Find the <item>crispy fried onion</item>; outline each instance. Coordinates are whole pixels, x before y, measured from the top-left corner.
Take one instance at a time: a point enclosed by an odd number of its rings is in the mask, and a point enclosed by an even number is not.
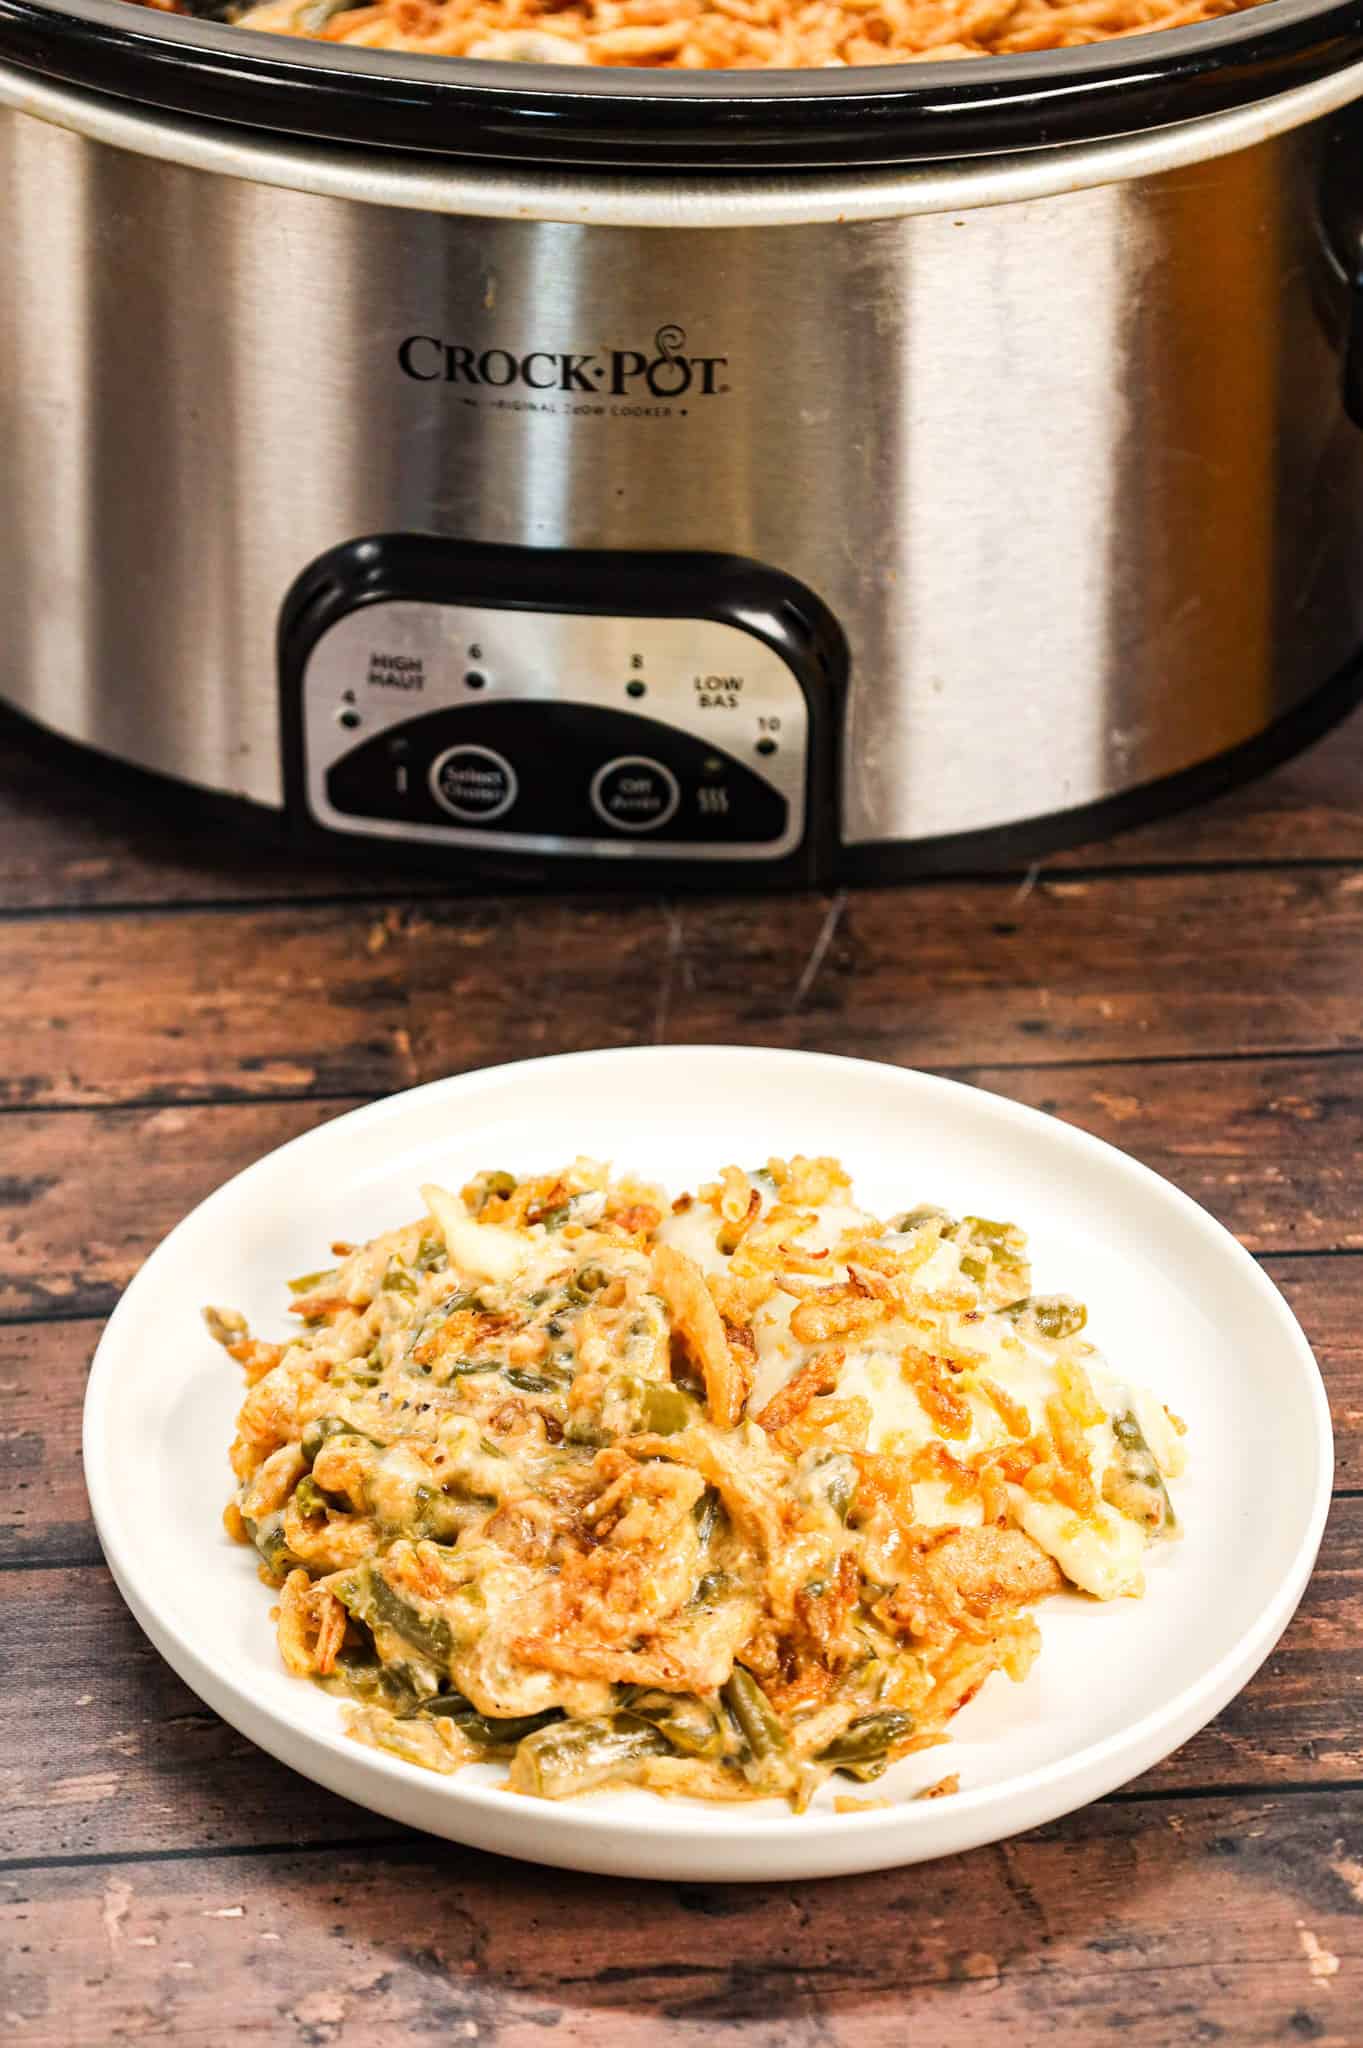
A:
[[[725,1219],[721,1223],[716,1240],[719,1251],[731,1256],[738,1248],[748,1231],[756,1220],[761,1210],[761,1194],[754,1187],[749,1193],[744,1213],[736,1220]]]
[[[1064,1581],[1058,1566],[1033,1539],[1018,1529],[987,1526],[922,1532],[922,1547],[907,1559],[908,1568],[899,1584],[878,1603],[874,1611],[883,1625],[925,1643],[946,1644],[957,1634],[973,1641],[988,1641],[1001,1614],[1042,1599],[1060,1588]]]
[[[836,1390],[845,1359],[844,1350],[834,1349],[811,1357],[772,1397],[754,1419],[768,1434],[779,1442],[784,1431],[803,1414],[811,1401]]]
[[[710,1417],[720,1427],[733,1427],[739,1419],[750,1388],[754,1352],[750,1341],[740,1346],[731,1345],[726,1328],[699,1265],[670,1246],[660,1245],[653,1251],[652,1284],[671,1314],[673,1330],[702,1376]]]
[[[510,1641],[511,1654],[530,1667],[577,1678],[651,1684],[673,1690],[712,1690],[724,1680],[752,1615],[749,1603],[734,1601],[732,1611],[703,1627],[684,1610],[699,1556],[692,1510],[704,1489],[704,1478],[684,1465],[660,1462],[639,1463],[622,1447],[602,1451],[595,1466],[607,1485],[582,1511],[581,1520],[597,1546],[583,1554],[565,1553],[558,1574],[525,1605],[523,1629]]]
[[[660,1458],[689,1467],[714,1486],[738,1534],[769,1556],[780,1550],[786,1535],[789,1504],[780,1491],[781,1473],[770,1456],[762,1463],[751,1456],[737,1457],[732,1447],[701,1426],[671,1435],[643,1434],[630,1439],[630,1453],[639,1458]]]
[[[326,1676],[332,1671],[343,1642],[347,1618],[345,1608],[324,1583],[314,1583],[302,1568],[291,1571],[283,1584],[277,1616],[277,1629],[280,1652],[289,1671],[299,1677]]]
[[[240,1503],[243,1513],[255,1523],[284,1507],[305,1467],[305,1460],[298,1443],[290,1443],[281,1446],[267,1457],[255,1471],[250,1482],[241,1492]]]
[[[246,1338],[227,1346],[229,1355],[244,1368],[247,1387],[253,1387],[281,1362],[285,1346],[252,1338]]]
[[[792,1312],[790,1323],[792,1335],[802,1343],[819,1343],[846,1336],[860,1334],[885,1318],[889,1304],[872,1290],[854,1268],[849,1268],[848,1281],[806,1295]]]

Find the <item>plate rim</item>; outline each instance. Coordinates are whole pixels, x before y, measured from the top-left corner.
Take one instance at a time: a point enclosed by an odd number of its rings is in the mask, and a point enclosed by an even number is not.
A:
[[[1185,1190],[1108,1141],[1069,1121],[968,1082],[888,1061],[802,1049],[713,1043],[603,1047],[474,1067],[369,1101],[289,1138],[240,1169],[194,1204],[156,1244],[126,1286],[101,1332],[85,1387],[81,1440],[87,1492],[102,1551],[122,1598],[139,1625],[180,1678],[249,1741],[360,1806],[406,1820],[400,1792],[440,1792],[437,1807],[458,1821],[461,1810],[492,1821],[492,1830],[451,1827],[448,1839],[494,1831],[513,1811],[501,1788],[460,1775],[436,1776],[404,1760],[358,1745],[339,1728],[311,1727],[255,1700],[227,1670],[213,1669],[158,1601],[123,1542],[112,1472],[103,1456],[122,1326],[172,1254],[179,1236],[212,1208],[340,1125],[379,1127],[423,1101],[512,1086],[529,1069],[663,1063],[678,1058],[809,1070],[811,1066],[872,1070],[890,1083],[947,1105],[966,1097],[1018,1130],[1044,1128],[1051,1139],[1168,1200],[1222,1256],[1228,1254],[1293,1354],[1312,1403],[1315,1485],[1289,1567],[1252,1625],[1205,1671],[1136,1721],[1056,1759],[999,1781],[953,1794],[948,1805],[909,1799],[876,1811],[768,1814],[672,1799],[644,1817],[602,1804],[536,1802],[536,1821],[546,1853],[533,1859],[560,1866],[621,1871],[630,1868],[629,1845],[652,1837],[694,1851],[708,1847],[735,1882],[744,1874],[727,1867],[744,1848],[764,1866],[754,1876],[769,1876],[770,1853],[780,1848],[790,1877],[883,1867],[1002,1839],[1103,1797],[1148,1769],[1206,1725],[1262,1667],[1295,1613],[1316,1562],[1333,1497],[1334,1438],[1325,1384],[1315,1354],[1289,1303],[1238,1238]],[[913,1835],[939,1832],[948,1814],[960,1841],[915,1852]],[[390,1800],[371,1801],[367,1786],[393,1788]],[[625,1853],[590,1854],[626,1837]],[[334,1783],[336,1777],[359,1777],[360,1792]],[[312,1760],[320,1752],[336,1771],[326,1775]],[[261,1738],[260,1721],[282,1742]],[[298,1748],[311,1753],[308,1764],[294,1760]]]

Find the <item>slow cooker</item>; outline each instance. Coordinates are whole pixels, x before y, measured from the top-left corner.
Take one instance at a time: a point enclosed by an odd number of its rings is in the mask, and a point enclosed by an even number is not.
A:
[[[461,62],[301,43],[105,0],[0,0],[0,420],[3,424],[0,693],[48,729],[331,845],[528,878],[821,882],[1012,858],[1186,801],[1287,752],[1339,715],[1363,689],[1363,4],[1276,0],[1211,24],[1032,57],[812,72],[692,74]]]

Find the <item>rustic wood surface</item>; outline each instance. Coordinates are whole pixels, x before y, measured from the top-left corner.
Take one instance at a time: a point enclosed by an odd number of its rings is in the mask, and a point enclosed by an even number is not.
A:
[[[636,2047],[731,2040],[746,2048],[992,2048],[1001,2043],[1363,2042],[1363,985],[1363,715],[1266,780],[1201,811],[1016,872],[784,901],[492,897],[377,863],[339,867],[240,841],[0,716],[0,1729],[0,2039],[37,2048],[97,2048],[139,2040],[348,2048],[431,2042]],[[164,1230],[222,1179],[267,1149],[381,1091],[499,1059],[586,1046],[692,1039],[836,1048],[951,1073],[1098,1131],[1190,1190],[1258,1254],[1318,1347],[1338,1432],[1337,1497],[1316,1576],[1284,1641],[1242,1696],[1179,1752],[1109,1800],[1017,1840],[940,1864],[844,1882],[766,1888],[626,1885],[498,1862],[402,1831],[289,1774],[203,1709],[141,1638],[104,1570],[80,1479],[79,1424],[85,1368],[117,1292]]]

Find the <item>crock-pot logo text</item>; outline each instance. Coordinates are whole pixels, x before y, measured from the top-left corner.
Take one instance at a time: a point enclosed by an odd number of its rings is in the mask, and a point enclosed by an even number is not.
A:
[[[502,347],[484,348],[421,334],[405,337],[397,352],[401,371],[414,381],[498,390],[517,388],[538,393],[588,393],[598,397],[624,398],[645,394],[659,400],[714,396],[727,392],[727,357],[686,353],[686,330],[673,324],[658,328],[650,350],[616,349],[587,352],[532,350],[521,355]]]

